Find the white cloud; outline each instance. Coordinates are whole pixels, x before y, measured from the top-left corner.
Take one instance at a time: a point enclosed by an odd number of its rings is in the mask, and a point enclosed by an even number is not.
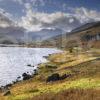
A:
[[[68,22],[70,25],[73,21],[74,23],[74,21],[73,17],[70,17],[69,14],[67,14],[60,12],[52,13],[50,14],[46,13],[34,12],[28,11],[26,16],[22,17],[21,21],[20,26],[22,26],[28,30],[31,31],[40,31],[42,29],[47,29],[56,28],[60,28],[61,30],[61,28],[65,30],[65,27],[67,32],[67,26],[69,29]]]
[[[26,16],[24,16],[22,17],[20,22],[19,25],[25,28],[29,31],[39,31],[43,29],[47,29],[58,28],[64,30],[62,31],[67,31],[71,30],[76,27],[77,27],[82,24],[93,21],[100,21],[100,12],[98,12],[94,10],[90,10],[83,7],[79,8],[71,9],[72,11],[72,13],[54,12],[56,13],[46,13],[36,12],[32,11],[31,5],[29,4],[26,5],[27,10],[26,12]]]
[[[14,22],[17,22],[17,26],[25,28],[28,31],[34,31],[32,32],[41,31],[43,29],[58,29],[63,30],[63,32],[69,31],[81,25],[82,24],[93,21],[100,21],[100,12],[95,10],[90,10],[86,8],[83,7],[79,8],[73,8],[75,9],[71,8],[70,11],[71,9],[71,13],[67,12],[69,13],[62,12],[46,13],[35,11],[33,11],[32,5],[29,3],[24,3],[24,5],[26,9],[25,12],[26,10],[26,15],[21,17],[19,20],[20,21],[14,21],[13,23],[12,19],[12,15],[6,12],[4,11],[6,10],[0,9],[0,27],[3,26],[1,27],[6,27],[11,25],[15,25],[16,23]],[[32,2],[34,1],[35,4],[36,0],[30,0]],[[18,0],[13,0],[16,1]],[[22,1],[24,0],[20,0]],[[43,2],[42,0],[41,2]]]
[[[90,10],[86,8],[83,7],[74,9],[73,10],[76,18],[80,20],[81,23],[85,23],[91,21],[100,21],[100,12],[99,12],[95,10]]]

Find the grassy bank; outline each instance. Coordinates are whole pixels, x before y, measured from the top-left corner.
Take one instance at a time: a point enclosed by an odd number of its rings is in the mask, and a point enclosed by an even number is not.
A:
[[[100,60],[99,56],[100,54],[99,50],[90,50],[92,51],[84,52],[76,52],[70,53],[67,51],[66,51],[62,53],[50,55],[48,58],[49,62],[40,65],[40,67],[38,71],[38,75],[34,76],[32,79],[20,82],[12,86],[10,90],[11,91],[11,95],[10,95],[3,97],[1,92],[0,95],[0,100],[61,100],[60,98],[64,98],[62,100],[67,100],[63,97],[68,97],[68,100],[70,100],[69,98],[73,98],[71,100],[74,100],[74,97],[77,98],[79,97],[80,99],[78,100],[84,100],[85,98],[84,96],[85,94],[89,94],[85,97],[90,99],[86,99],[87,100],[99,100],[95,94],[96,93],[100,93]],[[59,75],[68,74],[66,75],[70,74],[71,76],[63,80],[61,80],[53,82],[46,83],[47,77],[55,73],[58,73]],[[72,97],[69,96],[71,95]],[[83,96],[84,98],[82,99]],[[79,99],[75,99],[77,100]],[[58,98],[59,96],[59,99]]]

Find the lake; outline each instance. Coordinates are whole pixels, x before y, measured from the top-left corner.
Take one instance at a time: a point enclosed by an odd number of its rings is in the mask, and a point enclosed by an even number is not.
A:
[[[33,74],[34,72],[34,68],[35,70],[38,66],[38,64],[43,63],[48,61],[44,58],[44,56],[48,56],[50,54],[61,52],[61,51],[55,48],[34,48],[18,47],[0,47],[0,86],[5,86],[7,84],[11,83],[17,79],[17,77],[21,76],[19,77],[21,77],[20,80],[22,80],[22,74],[26,72],[29,72],[29,74]],[[31,67],[27,66],[30,64],[35,66],[36,67]]]

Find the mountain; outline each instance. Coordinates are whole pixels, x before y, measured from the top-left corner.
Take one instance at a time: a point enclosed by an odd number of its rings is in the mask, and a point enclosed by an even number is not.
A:
[[[30,43],[34,43],[34,41],[42,41],[49,38],[59,35],[62,31],[63,30],[57,29],[52,30],[54,29],[42,29],[41,31],[35,32],[25,32],[27,31],[23,28],[21,27],[11,26],[9,27],[3,27],[5,28],[1,27],[0,28],[0,44],[15,44]]]
[[[57,29],[43,29],[39,31],[35,32],[29,32],[28,34],[29,38],[31,38],[33,40],[44,40],[49,38],[54,37],[61,34],[62,30],[60,29],[59,29],[55,28]]]
[[[77,28],[76,28],[70,32],[73,33],[78,32],[90,29],[90,28],[99,27],[100,25],[100,21],[96,22],[87,23]]]
[[[20,27],[5,27],[7,28],[0,27],[0,43],[3,44],[9,44],[18,43],[23,41],[24,31],[24,29]]]
[[[21,27],[15,26],[5,27],[7,28],[0,27],[0,44],[19,44],[28,43],[33,45],[34,46],[38,46],[38,42],[40,43],[39,46],[44,47],[53,47],[68,48],[73,46],[77,46],[92,47],[100,47],[100,23],[99,21],[97,22],[93,22],[85,24],[79,27],[74,29],[70,32],[68,34],[68,32],[64,34],[62,34],[58,33],[63,31],[59,29],[54,30],[52,29],[44,29],[40,31],[36,32],[26,32],[26,30],[25,29]]]
[[[49,38],[49,39],[42,42],[42,45],[46,45],[46,46],[50,45],[48,46],[61,47],[59,48],[64,47],[64,48],[67,47],[65,48],[69,47],[67,48],[75,46],[91,47],[96,47],[100,48],[100,21],[97,22],[93,22],[85,24],[71,31],[71,32],[56,36],[57,37]]]

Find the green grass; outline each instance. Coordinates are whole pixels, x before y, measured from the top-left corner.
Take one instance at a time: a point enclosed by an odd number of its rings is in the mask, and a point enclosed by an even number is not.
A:
[[[80,79],[72,81],[67,81],[60,83],[60,82],[52,84],[44,85],[44,84],[40,87],[37,88],[39,89],[32,89],[34,90],[30,89],[26,91],[28,92],[24,91],[23,92],[23,93],[18,95],[14,95],[13,97],[13,95],[9,96],[9,100],[24,100],[30,98],[34,97],[33,96],[42,94],[47,93],[54,92],[52,93],[57,93],[63,90],[70,89],[70,88],[74,88],[75,89],[76,88],[77,89],[81,88],[80,89],[96,88],[100,87],[100,80],[96,79],[95,80],[91,78],[92,79],[88,78],[82,78],[84,79]]]

